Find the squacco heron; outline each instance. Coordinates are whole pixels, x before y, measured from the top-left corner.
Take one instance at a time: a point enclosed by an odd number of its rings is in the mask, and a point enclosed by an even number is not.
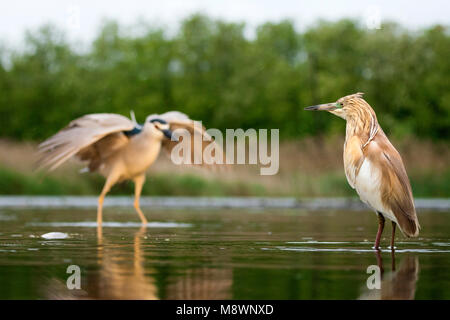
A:
[[[179,129],[187,130],[193,138],[195,131],[202,137],[203,148],[191,148],[192,156],[196,153],[202,153],[195,156],[203,158],[204,144],[215,143],[206,132],[204,127],[184,114],[176,111],[172,111],[159,115],[151,115],[147,117],[145,123],[141,125],[121,115],[104,113],[98,114],[89,114],[74,120],[66,127],[39,145],[39,149],[41,156],[39,163],[40,167],[46,167],[52,171],[74,155],[82,161],[87,161],[89,172],[97,171],[107,179],[98,200],[97,215],[97,223],[100,227],[102,223],[102,209],[105,196],[116,183],[128,180],[134,181],[135,187],[135,194],[134,207],[138,214],[142,223],[147,225],[147,220],[140,208],[139,201],[141,193],[146,177],[145,172],[156,160],[162,147],[169,152],[178,143],[172,139],[174,130]]]
[[[410,238],[418,236],[420,227],[416,213],[410,183],[400,155],[388,139],[379,124],[375,112],[371,107],[362,97],[363,93],[357,93],[340,98],[335,102],[307,107],[305,110],[312,110],[327,111],[346,120],[346,134],[343,159],[345,172],[348,182],[352,188],[356,190],[362,201],[375,210],[378,216],[379,225],[374,248],[379,249],[381,236],[383,231],[386,217],[392,221],[391,249],[394,250],[395,231],[397,224],[403,234]]]

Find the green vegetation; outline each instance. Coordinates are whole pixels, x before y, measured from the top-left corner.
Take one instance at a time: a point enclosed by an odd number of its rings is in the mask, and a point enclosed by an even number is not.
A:
[[[68,42],[62,32],[51,26],[45,26],[37,31],[27,33],[24,47],[19,50],[0,49],[0,136],[21,140],[40,140],[49,136],[76,117],[93,112],[114,112],[128,115],[131,108],[142,121],[147,114],[176,109],[185,112],[193,118],[203,120],[206,126],[220,128],[279,128],[283,138],[294,138],[321,133],[341,132],[345,123],[302,111],[303,106],[335,100],[344,95],[359,91],[365,92],[367,100],[374,106],[383,127],[390,135],[401,138],[407,136],[444,140],[450,138],[450,59],[450,39],[448,26],[437,26],[414,32],[406,30],[393,23],[385,23],[380,30],[368,30],[355,21],[321,22],[302,32],[297,31],[290,21],[263,24],[258,27],[254,38],[244,37],[245,24],[219,21],[200,15],[195,15],[185,20],[177,32],[170,36],[162,28],[140,25],[138,29],[145,32],[131,32],[114,22],[106,22],[92,45],[85,50],[76,50],[75,45]]]
[[[72,177],[69,179],[64,175],[48,175],[42,172],[38,173],[24,173],[8,168],[4,168],[0,167],[0,194],[7,195],[25,194],[30,195],[97,195],[104,185],[104,178],[97,174],[84,174]],[[143,191],[143,195],[166,196],[259,196],[265,195],[265,191],[264,187],[253,183],[245,183],[240,181],[232,182],[227,182],[216,179],[206,179],[192,174],[172,175],[168,173],[158,173],[149,176],[147,182],[144,186]],[[132,195],[134,191],[134,186],[132,182],[124,182],[116,186],[111,190],[110,194],[123,195]]]
[[[99,175],[53,174],[35,173],[31,169],[32,156],[29,148],[22,152],[20,145],[47,138],[75,118],[87,113],[112,112],[128,115],[133,109],[141,122],[147,114],[178,110],[203,121],[208,128],[279,128],[286,151],[281,155],[280,173],[276,177],[260,179],[251,170],[207,178],[187,172],[175,174],[165,171],[152,172],[143,190],[144,195],[166,195],[219,196],[236,195],[279,196],[356,196],[346,182],[341,165],[342,143],[331,142],[343,137],[345,121],[304,111],[303,106],[333,101],[346,94],[362,91],[376,111],[382,127],[396,143],[408,167],[415,195],[419,197],[448,197],[450,193],[447,141],[450,137],[450,34],[447,26],[436,26],[412,32],[392,23],[385,23],[380,30],[368,30],[357,21],[320,22],[300,32],[289,21],[261,24],[253,37],[245,37],[245,24],[214,20],[202,15],[194,15],[183,21],[179,29],[169,35],[163,28],[141,24],[131,29],[111,21],[105,23],[93,43],[81,50],[54,26],[48,25],[26,34],[24,46],[15,50],[0,45],[0,137],[19,144],[17,151],[8,144],[0,148],[0,194],[97,194],[105,182]],[[134,185],[130,182],[115,187],[111,194],[132,194]]]
[[[223,179],[202,177],[191,174],[184,174],[174,175],[169,173],[160,172],[149,174],[143,190],[143,195],[148,196],[282,196],[305,197],[323,196],[334,197],[353,197],[357,195],[348,185],[343,172],[326,172],[320,175],[315,174],[296,176],[291,179],[290,184],[281,190],[275,186],[263,185],[253,181],[249,182],[240,180],[234,181],[227,181]],[[98,195],[104,183],[104,179],[96,174],[85,174],[74,176],[69,179],[63,175],[47,175],[43,173],[22,173],[9,168],[0,168],[0,194],[7,195],[25,194],[30,195]],[[428,173],[414,174],[410,176],[415,197],[448,197],[450,193],[450,170],[446,170],[443,174],[435,175]],[[134,190],[133,182],[125,182],[114,187],[111,191],[110,195],[132,195]]]

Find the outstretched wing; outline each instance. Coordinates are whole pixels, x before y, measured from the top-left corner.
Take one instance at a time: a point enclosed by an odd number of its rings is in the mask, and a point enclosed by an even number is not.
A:
[[[98,158],[98,148],[88,148],[94,144],[98,144],[101,148],[103,152],[110,152],[117,149],[121,145],[128,142],[128,138],[121,132],[131,130],[136,126],[131,120],[123,116],[116,114],[100,113],[102,114],[89,114],[74,120],[69,123],[69,125],[39,145],[39,150],[41,157],[38,164],[41,168],[46,167],[52,170],[56,168],[71,157],[78,154],[82,160],[93,160]]]
[[[222,147],[218,145],[214,139],[206,132],[206,128],[198,121],[190,119],[186,114],[176,111],[171,111],[160,115],[152,115],[147,117],[147,121],[157,118],[164,120],[170,125],[170,129],[174,134],[175,137],[179,137],[180,135],[178,130],[185,130],[190,134],[191,140],[190,144],[191,158],[191,163],[195,165],[195,159],[201,159],[201,165],[216,164],[213,159],[219,159],[223,163],[225,162]],[[180,141],[163,140],[162,145],[163,149],[170,155],[173,149]],[[212,152],[206,152],[204,150],[209,147]],[[201,138],[194,142],[196,135]],[[183,136],[179,138],[182,140]]]

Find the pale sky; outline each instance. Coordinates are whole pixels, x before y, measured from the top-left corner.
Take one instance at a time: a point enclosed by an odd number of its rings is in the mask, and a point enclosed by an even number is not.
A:
[[[139,18],[152,24],[160,25],[175,31],[180,20],[195,12],[205,13],[215,18],[220,18],[230,21],[243,21],[247,23],[250,34],[254,26],[267,21],[277,21],[287,18],[292,19],[299,30],[312,24],[318,19],[336,20],[343,17],[360,18],[362,22],[374,16],[376,20],[393,20],[411,29],[415,29],[439,23],[449,25],[450,17],[450,1],[446,0],[409,1],[405,0],[376,0],[372,1],[352,0],[320,0],[310,1],[288,0],[131,0],[122,1],[94,0],[15,0],[11,1],[1,0],[0,5],[0,41],[12,45],[19,44],[26,29],[34,29],[38,26],[51,22],[66,30],[71,39],[89,41],[95,37],[102,19],[107,18],[114,19],[125,25],[131,25],[136,24]]]

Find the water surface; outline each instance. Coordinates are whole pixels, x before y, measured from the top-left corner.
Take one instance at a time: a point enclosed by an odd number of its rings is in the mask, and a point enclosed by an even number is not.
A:
[[[0,209],[0,299],[396,299],[450,299],[450,276],[448,267],[450,260],[450,213],[426,211],[418,213],[423,229],[419,238],[407,239],[398,233],[395,255],[387,248],[391,230],[388,223],[382,241],[382,252],[378,255],[372,248],[377,226],[377,218],[373,212],[284,210],[192,210],[144,210],[151,223],[145,228],[139,224],[137,215],[130,209],[106,208],[102,233],[98,233],[95,222],[95,210],[38,210]],[[372,265],[380,266],[382,270],[381,289],[368,290],[366,283],[368,278],[367,268]],[[66,285],[69,265],[78,265],[81,271],[81,290],[69,290]],[[67,234],[66,239],[46,239],[41,236],[51,232]]]

